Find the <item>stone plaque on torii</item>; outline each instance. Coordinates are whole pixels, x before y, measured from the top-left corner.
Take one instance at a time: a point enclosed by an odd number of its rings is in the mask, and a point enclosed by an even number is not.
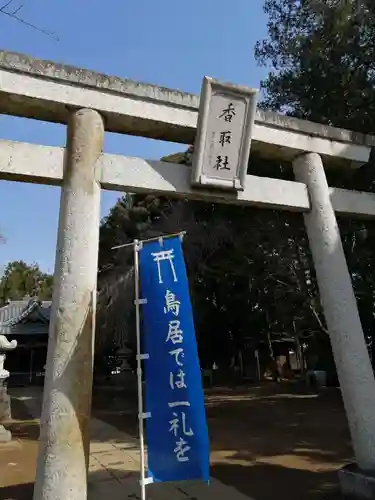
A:
[[[235,191],[244,191],[251,144],[252,131],[255,119],[257,90],[228,83],[223,83],[208,77],[204,77],[202,86],[196,136],[195,141],[192,174],[192,186]]]

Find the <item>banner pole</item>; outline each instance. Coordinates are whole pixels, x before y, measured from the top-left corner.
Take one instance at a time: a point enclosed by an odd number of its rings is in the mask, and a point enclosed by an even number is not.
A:
[[[142,500],[146,500],[145,466],[144,428],[143,421],[144,416],[143,409],[143,396],[142,373],[141,339],[140,314],[140,304],[139,281],[139,253],[140,245],[138,240],[134,240],[134,248],[135,292],[136,320],[137,357],[137,371],[138,393],[138,411],[139,429],[140,451],[140,475],[141,497]]]

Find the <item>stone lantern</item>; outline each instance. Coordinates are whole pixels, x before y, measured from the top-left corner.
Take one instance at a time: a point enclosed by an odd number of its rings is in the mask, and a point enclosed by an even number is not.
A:
[[[4,428],[1,424],[2,421],[10,420],[11,416],[11,409],[10,398],[7,392],[7,388],[6,381],[10,375],[9,371],[4,369],[4,364],[6,357],[6,352],[13,350],[17,347],[17,341],[15,340],[9,342],[4,335],[0,335],[0,442],[7,442],[11,440],[11,433]]]

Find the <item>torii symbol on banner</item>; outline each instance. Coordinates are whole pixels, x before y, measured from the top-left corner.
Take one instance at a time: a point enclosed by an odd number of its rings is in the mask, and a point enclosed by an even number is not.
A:
[[[173,277],[174,282],[178,282],[173,262],[174,257],[174,249],[169,249],[171,250],[162,250],[158,252],[152,253],[150,254],[153,256],[153,260],[157,263],[158,273],[159,284],[162,284],[163,282],[161,273],[161,269],[160,262],[165,260],[169,261]]]

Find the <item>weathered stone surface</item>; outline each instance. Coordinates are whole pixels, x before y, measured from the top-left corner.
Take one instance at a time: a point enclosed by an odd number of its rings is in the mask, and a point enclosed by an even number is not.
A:
[[[11,442],[11,432],[7,430],[1,425],[0,426],[0,443],[8,443],[10,440]]]
[[[95,109],[104,117],[108,131],[188,144],[194,143],[198,116],[199,96],[175,90],[140,83],[48,61],[44,61],[20,54],[0,51],[0,74],[1,84],[0,107],[3,113],[61,123],[68,123],[70,111],[88,107]],[[305,151],[312,151],[324,156],[326,165],[344,166],[351,168],[353,162],[360,165],[368,161],[371,148],[375,143],[374,137],[280,115],[276,113],[257,110],[252,140],[252,151],[256,151],[264,158],[290,159]]]
[[[371,500],[375,499],[375,473],[364,472],[359,469],[356,464],[349,464],[339,471],[339,478],[340,488],[344,499],[349,500]]]
[[[50,318],[50,342],[47,356],[43,404],[40,429],[40,442],[34,491],[34,500],[54,500],[61,498],[72,500],[81,500],[87,497],[87,460],[89,452],[88,424],[90,415],[93,366],[93,336],[94,332],[100,210],[100,187],[95,177],[95,165],[102,152],[104,136],[103,118],[93,109],[81,109],[71,114],[69,122],[66,156],[64,166],[64,180],[62,186],[55,272],[55,286]]]
[[[72,85],[83,85],[88,88],[117,93],[125,97],[130,95],[139,98],[148,99],[155,102],[171,106],[172,105],[197,111],[199,107],[199,96],[173,89],[138,82],[100,73],[86,69],[60,64],[54,61],[42,60],[23,54],[8,51],[0,50],[0,68],[34,76],[39,78],[52,79],[57,82],[66,82]],[[323,137],[335,140],[352,142],[357,144],[375,146],[375,137],[359,133],[294,118],[270,111],[258,110],[257,112],[256,121],[280,128],[286,128],[309,134],[314,136]]]
[[[11,401],[10,397],[7,392],[7,387],[0,381],[0,422],[9,421],[11,418]]]
[[[7,392],[7,388],[6,381],[10,373],[4,367],[4,363],[6,359],[5,351],[6,352],[14,350],[17,346],[17,341],[15,340],[9,342],[5,335],[0,335],[0,423],[11,419],[11,401],[9,396]],[[7,437],[4,437],[6,443],[9,435],[11,436],[10,432],[6,431],[5,433]]]
[[[366,344],[351,280],[340,236],[340,232],[330,198],[329,190],[322,161],[318,154],[307,153],[294,161],[294,170],[297,181],[305,183],[308,188],[312,209],[304,215],[304,219],[319,288],[320,297],[328,330],[352,440],[354,452],[358,465],[364,470],[375,470],[375,379]]]

